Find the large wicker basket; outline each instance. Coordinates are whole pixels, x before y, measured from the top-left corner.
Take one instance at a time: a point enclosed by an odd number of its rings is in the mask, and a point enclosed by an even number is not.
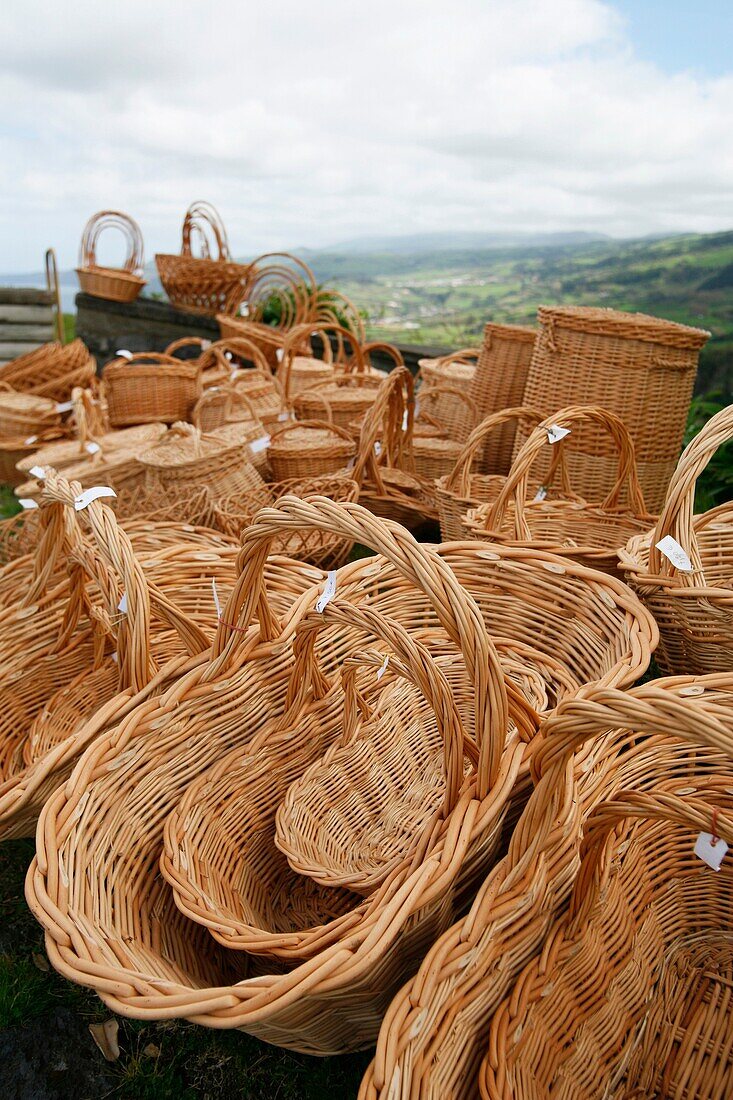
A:
[[[164,492],[169,486],[179,490],[185,483],[192,491],[202,486],[208,488],[214,499],[233,492],[248,492],[261,486],[262,479],[250,462],[250,445],[239,436],[232,438],[203,434],[191,424],[178,423],[155,445],[139,456],[139,461],[145,473],[146,488],[160,487]]]
[[[80,339],[76,339],[65,345],[56,342],[47,344],[0,367],[0,382],[6,382],[14,389],[44,397],[57,402],[67,401],[75,387],[87,387],[96,376],[96,362]]]
[[[282,481],[294,478],[312,477],[333,474],[344,469],[356,455],[356,446],[349,432],[335,424],[320,420],[310,419],[284,424],[272,433],[269,448],[269,458],[275,480]]]
[[[190,419],[194,407],[201,394],[201,369],[198,363],[182,361],[171,356],[149,352],[127,358],[117,358],[106,365],[103,372],[110,424],[115,428],[162,421],[168,423]]]
[[[181,255],[156,254],[155,259],[161,283],[171,303],[175,306],[198,314],[214,316],[219,313],[235,313],[247,292],[247,286],[253,272],[252,266],[232,262],[225,228],[217,211],[209,203],[198,201],[189,206],[183,221]],[[194,241],[201,249],[201,256],[195,256],[193,252]]]
[[[77,273],[81,290],[93,296],[119,302],[130,302],[135,300],[146,283],[143,274],[144,259],[142,234],[137,222],[128,215],[117,211],[103,211],[94,215],[86,224],[81,241]],[[121,269],[98,266],[96,258],[98,240],[101,233],[111,227],[122,233],[126,241],[127,251],[125,261]]]
[[[617,414],[628,428],[635,446],[640,481],[650,512],[659,513],[680,452],[700,351],[710,333],[645,315],[588,307],[541,307],[538,312],[540,327],[525,387],[524,403],[548,409],[577,404],[596,404]],[[570,471],[576,491],[586,499],[601,499],[609,492],[615,479],[616,460],[603,433],[589,425],[581,430]],[[515,457],[528,434],[525,427],[519,425],[514,446]]]
[[[469,387],[468,394],[474,420],[468,422],[470,432],[474,425],[489,416],[506,408],[521,406],[524,402],[526,381],[537,330],[528,326],[498,324],[490,322],[485,325],[483,341],[475,373]],[[477,471],[492,474],[507,474],[511,465],[516,423],[509,422],[488,437],[476,464]],[[465,428],[461,430],[461,438],[467,438],[468,432]]]

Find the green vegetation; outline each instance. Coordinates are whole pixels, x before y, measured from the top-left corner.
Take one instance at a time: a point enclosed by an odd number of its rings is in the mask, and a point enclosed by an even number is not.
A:
[[[76,313],[63,313],[64,341],[66,343],[72,342],[76,335]]]

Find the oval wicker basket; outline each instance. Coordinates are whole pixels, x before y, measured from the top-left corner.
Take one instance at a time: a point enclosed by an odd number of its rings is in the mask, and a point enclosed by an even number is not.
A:
[[[104,367],[103,374],[110,423],[114,428],[162,421],[168,423],[190,419],[194,407],[201,394],[201,369],[197,363],[182,361],[171,356],[151,352],[113,360]]]
[[[47,398],[13,390],[6,382],[0,382],[0,438],[13,440],[24,439],[34,435],[39,436],[48,431],[61,428],[62,415],[57,408],[57,403]]]
[[[344,469],[355,456],[356,445],[348,432],[334,424],[319,420],[309,419],[283,425],[272,433],[269,448],[269,458],[275,480],[282,481],[294,478],[312,477],[333,474]]]
[[[0,382],[8,383],[12,388],[59,402],[66,402],[75,387],[89,387],[96,375],[96,362],[82,341],[77,338],[68,344],[50,343],[0,366]]]
[[[173,426],[159,442],[138,457],[144,471],[145,485],[150,489],[157,487],[164,491],[171,487],[179,489],[185,485],[192,491],[202,486],[207,488],[214,499],[233,492],[247,492],[262,486],[262,479],[249,460],[250,452],[249,444],[240,438],[230,439],[203,434],[191,424],[179,423]]]
[[[417,408],[419,400],[419,417],[415,421],[413,435],[413,454],[416,474],[428,482],[451,474],[463,451],[463,445],[449,436],[449,428],[440,421],[440,409],[446,410],[446,398],[452,397],[464,406],[463,418],[469,432],[474,428],[473,410],[469,397],[464,391],[447,385],[438,384],[430,387],[422,387],[415,403]]]
[[[449,438],[461,442],[465,441],[470,431],[465,402],[452,393],[456,390],[460,390],[468,397],[476,372],[476,361],[480,353],[478,349],[466,348],[437,359],[420,359],[419,364],[419,375],[422,382],[420,390],[425,391],[437,387],[441,387],[442,395],[434,403],[432,411],[444,426]]]
[[[77,274],[81,290],[93,296],[124,303],[135,301],[146,282],[143,277],[144,257],[142,233],[136,221],[127,214],[117,211],[103,211],[92,216],[85,226],[81,241]],[[123,234],[127,248],[125,261],[121,269],[99,266],[95,260],[100,233],[109,229],[115,229]]]
[[[196,314],[211,315],[235,313],[247,293],[247,286],[253,274],[252,265],[232,262],[226,231],[218,213],[211,204],[199,201],[191,204],[185,215],[182,228],[181,255],[156,254],[155,260],[161,283],[172,305]],[[194,242],[201,248],[201,256],[195,256],[193,252]]]

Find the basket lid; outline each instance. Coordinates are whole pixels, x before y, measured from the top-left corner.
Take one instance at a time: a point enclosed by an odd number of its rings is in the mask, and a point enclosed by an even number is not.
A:
[[[700,349],[710,336],[710,332],[640,313],[632,313],[601,307],[567,306],[558,307],[540,306],[538,310],[538,319],[543,326],[565,329],[597,335],[603,335],[619,337],[684,349]]]

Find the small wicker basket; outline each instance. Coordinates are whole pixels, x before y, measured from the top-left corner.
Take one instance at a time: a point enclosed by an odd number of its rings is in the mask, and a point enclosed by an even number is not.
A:
[[[62,413],[58,411],[56,402],[43,397],[13,390],[7,383],[1,382],[0,387],[0,439],[13,440],[26,439],[31,436],[39,437],[48,431],[61,428]]]
[[[193,313],[213,316],[219,313],[234,313],[246,295],[248,283],[253,273],[252,265],[243,265],[232,261],[225,228],[217,211],[208,203],[199,201],[192,204],[187,211],[183,221],[181,255],[156,254],[155,260],[161,282],[171,304]],[[202,253],[200,257],[193,256],[193,240],[198,240]]]
[[[178,491],[185,483],[192,492],[202,486],[207,487],[214,499],[233,492],[248,492],[261,486],[263,481],[249,460],[250,454],[249,445],[240,439],[228,440],[212,435],[204,435],[190,423],[176,423],[160,442],[140,455],[139,461],[145,472],[145,486],[150,489],[158,487],[165,491],[170,487]]]
[[[103,372],[110,424],[115,427],[161,422],[169,423],[190,419],[195,405],[201,394],[201,367],[195,362],[187,363],[168,355],[150,352],[126,358],[117,358],[106,365]]]
[[[47,344],[0,367],[0,381],[8,383],[12,388],[59,402],[66,402],[75,387],[89,387],[96,375],[96,362],[80,339],[76,339],[65,345],[56,342]]]
[[[142,233],[137,223],[127,214],[116,211],[103,211],[96,214],[87,222],[82,238],[77,273],[81,290],[93,296],[119,302],[133,302],[146,284],[143,274],[144,257]],[[98,266],[96,260],[97,243],[101,232],[111,228],[119,230],[126,240],[127,252],[123,267],[119,269]]]
[[[338,425],[319,420],[311,419],[285,424],[272,433],[269,450],[269,457],[275,481],[283,481],[295,478],[307,478],[333,474],[344,469],[356,455],[356,445],[349,433]]]

